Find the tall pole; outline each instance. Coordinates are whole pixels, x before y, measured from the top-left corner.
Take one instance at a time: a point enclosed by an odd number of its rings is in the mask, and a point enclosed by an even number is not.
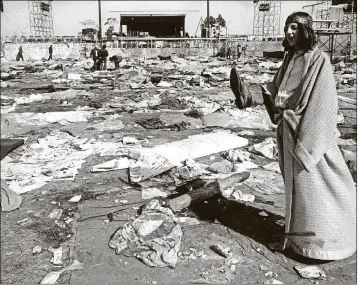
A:
[[[102,33],[101,20],[101,4],[100,0],[98,0],[98,4],[99,16],[99,41],[100,41],[102,37]]]
[[[210,36],[210,29],[209,14],[209,0],[207,0],[207,24],[208,28],[207,35],[208,39]]]

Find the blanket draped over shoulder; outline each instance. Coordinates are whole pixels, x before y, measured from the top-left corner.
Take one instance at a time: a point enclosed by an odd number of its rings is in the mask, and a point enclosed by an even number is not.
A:
[[[277,144],[279,152],[279,161],[285,184],[286,192],[286,232],[314,232],[316,236],[291,236],[286,239],[286,247],[290,247],[301,255],[316,259],[327,260],[343,259],[353,254],[356,249],[356,191],[354,183],[347,166],[337,145],[337,122],[338,100],[332,68],[328,56],[317,47],[303,55],[305,60],[303,78],[296,90],[287,102],[288,107],[284,109],[273,108],[274,113],[270,116],[277,127]],[[283,64],[276,74],[272,83],[267,86],[273,103],[286,70],[288,63],[293,56],[286,54]]]

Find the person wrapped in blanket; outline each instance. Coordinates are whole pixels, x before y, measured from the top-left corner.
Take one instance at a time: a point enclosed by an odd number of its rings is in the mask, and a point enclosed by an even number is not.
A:
[[[285,24],[285,37],[283,43],[285,55],[282,65],[275,74],[273,81],[265,86],[261,85],[262,94],[251,94],[247,84],[240,78],[238,69],[234,67],[231,71],[230,78],[230,84],[236,99],[236,106],[241,109],[260,104],[264,104],[273,123],[277,125],[276,134],[280,168],[283,176],[285,187],[285,233],[282,248],[309,259],[322,260],[337,260],[346,258],[354,254],[356,250],[356,189],[353,179],[337,144],[339,133],[337,126],[338,98],[336,91],[336,86],[330,61],[326,53],[317,47],[317,41],[312,25],[312,19],[310,15],[304,12],[296,12],[287,17]]]

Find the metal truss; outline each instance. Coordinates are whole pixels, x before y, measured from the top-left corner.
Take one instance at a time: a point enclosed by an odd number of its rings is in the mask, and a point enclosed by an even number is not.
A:
[[[253,34],[260,39],[278,36],[280,33],[280,27],[281,5],[281,1],[254,1],[254,17]]]
[[[28,0],[28,4],[30,21],[30,27],[32,35],[36,37],[49,38],[53,38],[54,34],[53,26],[52,7],[52,1],[38,1]]]
[[[351,43],[352,33],[348,32],[318,32],[317,35],[318,47],[319,47],[323,50],[330,55],[331,62],[334,56],[338,56],[345,55],[350,56]]]

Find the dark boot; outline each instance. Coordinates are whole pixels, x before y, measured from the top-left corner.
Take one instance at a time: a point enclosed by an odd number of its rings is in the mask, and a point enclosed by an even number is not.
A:
[[[240,109],[244,109],[252,106],[252,95],[247,87],[248,86],[244,83],[243,83],[239,76],[239,74],[235,67],[234,66],[231,70],[230,75],[230,86],[236,98],[235,102],[236,106]]]

